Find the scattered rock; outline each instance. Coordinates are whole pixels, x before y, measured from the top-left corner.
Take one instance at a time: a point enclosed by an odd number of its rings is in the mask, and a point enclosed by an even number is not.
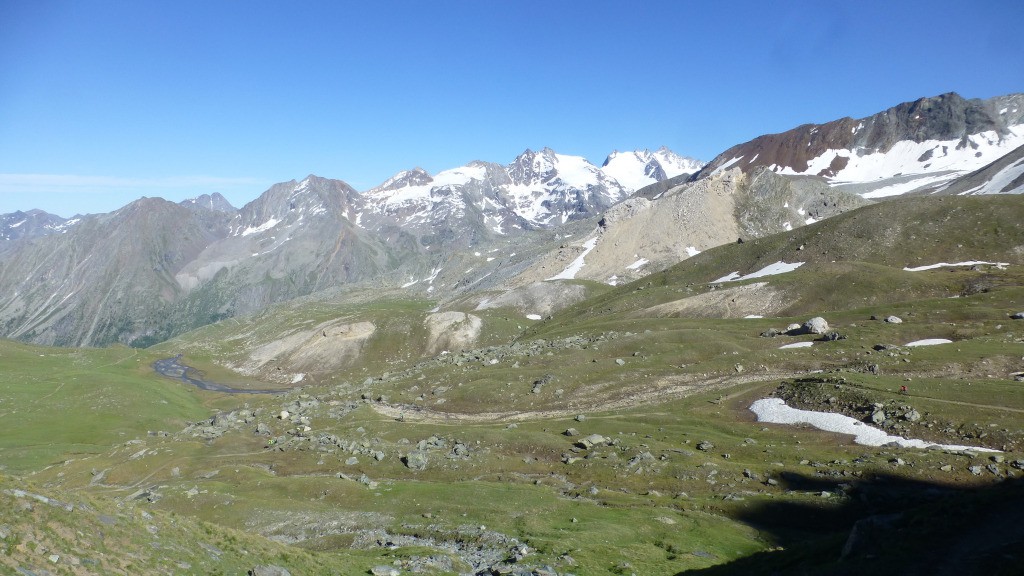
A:
[[[625,361],[623,359],[619,358],[615,360],[615,363],[620,366],[621,366],[625,365]]]
[[[392,566],[383,565],[379,565],[373,567],[369,572],[374,576],[400,576],[400,571],[396,568]]]
[[[1024,312],[1018,312],[1010,315],[1010,318],[1015,320],[1024,319]]]
[[[567,429],[562,433],[566,436],[572,437],[580,435],[577,429],[571,427]]]
[[[597,434],[592,434],[579,440],[575,444],[578,446],[585,449],[589,449],[595,446],[604,444],[608,441],[604,436]]]
[[[892,324],[900,324],[904,321],[899,317],[894,315],[891,315],[884,318],[884,322]]]
[[[422,450],[412,450],[402,460],[405,465],[410,469],[415,470],[425,470],[428,464],[428,457],[426,451]]]
[[[703,451],[709,451],[714,449],[714,445],[710,441],[704,440],[697,445],[697,449]]]

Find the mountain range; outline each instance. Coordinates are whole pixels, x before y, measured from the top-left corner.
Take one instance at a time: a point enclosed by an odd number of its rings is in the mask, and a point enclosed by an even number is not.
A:
[[[423,294],[443,301],[474,296],[481,304],[513,291],[535,295],[556,290],[559,282],[589,280],[614,285],[636,279],[721,244],[787,231],[886,197],[903,194],[1006,193],[1021,190],[1024,94],[970,101],[953,93],[902,104],[860,120],[848,118],[759,137],[726,150],[706,165],[664,149],[611,153],[602,166],[548,149],[525,151],[508,165],[477,161],[432,175],[419,168],[402,171],[378,186],[361,193],[342,181],[314,176],[275,185],[238,210],[216,192],[177,204],[156,198],[142,199],[111,213],[64,219],[35,210],[0,217],[0,335],[46,345],[99,346],[118,342],[142,347],[221,319],[253,313],[275,302],[366,286]]]

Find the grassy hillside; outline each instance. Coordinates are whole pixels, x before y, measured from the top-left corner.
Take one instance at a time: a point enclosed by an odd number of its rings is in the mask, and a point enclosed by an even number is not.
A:
[[[462,311],[481,315],[480,335],[471,343],[426,356],[432,302],[399,299],[297,303],[248,319],[213,325],[150,350],[52,351],[11,345],[10,367],[24,372],[9,401],[44,414],[59,386],[78,405],[88,397],[72,378],[120,383],[118,399],[135,388],[168,404],[136,404],[137,420],[119,419],[125,436],[93,435],[90,451],[59,443],[35,453],[30,440],[62,428],[61,422],[24,418],[18,470],[40,470],[30,477],[41,492],[96,499],[95,508],[121,505],[156,518],[179,519],[222,552],[241,530],[254,536],[236,547],[298,573],[366,573],[381,563],[409,573],[678,574],[861,573],[868,569],[907,574],[927,565],[929,573],[1013,573],[1024,545],[1018,519],[1024,505],[1018,480],[1024,472],[1024,324],[1009,315],[1024,310],[1016,198],[948,198],[893,202],[888,212],[871,207],[781,235],[710,250],[673,269],[609,291],[536,323],[508,310]],[[359,332],[359,354],[302,380],[282,395],[208,394],[148,373],[149,360],[181,352],[211,380],[260,387],[266,384],[225,370],[279,340],[305,343],[274,356],[298,363],[323,340],[349,341]],[[906,437],[999,450],[920,449],[853,444],[851,437],[803,426],[758,423],[749,408],[754,400],[775,395],[795,407],[846,414]],[[246,563],[202,564],[203,552],[165,546],[161,569],[176,574],[169,561],[231,572]],[[712,282],[731,272],[749,273],[778,261],[807,263],[791,272],[738,282]],[[1007,268],[986,265],[907,272],[902,267],[963,260],[1009,261]],[[812,316],[825,316],[835,337],[783,332]],[[72,363],[81,354],[81,369],[42,386],[46,370]],[[86,528],[62,546],[95,547]],[[918,348],[906,344],[934,337],[952,342]],[[149,544],[142,532],[126,549]],[[373,323],[374,331],[357,331],[359,322]],[[809,342],[809,348],[785,349],[782,345]],[[41,352],[45,364],[29,368]]]
[[[205,418],[208,412],[195,392],[154,375],[150,365],[156,357],[149,352],[121,347],[102,349],[66,349],[45,347],[2,341],[0,345],[0,371],[3,375],[0,385],[0,453],[3,470],[9,473],[24,473],[70,458],[106,451],[110,446],[152,432],[180,429],[187,421]]]

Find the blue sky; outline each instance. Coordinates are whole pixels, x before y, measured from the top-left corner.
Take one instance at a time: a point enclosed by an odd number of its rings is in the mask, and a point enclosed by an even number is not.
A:
[[[0,0],[0,213],[39,208],[64,216],[111,211],[143,195],[176,200],[219,191],[240,207],[275,183],[314,174],[346,181],[363,191],[403,169],[420,166],[433,173],[477,159],[509,164],[525,148],[550,147],[562,153],[584,156],[599,166],[610,151],[664,146],[705,161],[734,144],[806,123],[869,115],[904,101],[955,91],[966,97],[986,97],[1024,91],[1024,3],[1015,0],[946,2],[712,1],[387,1],[349,2],[211,1],[137,2]]]

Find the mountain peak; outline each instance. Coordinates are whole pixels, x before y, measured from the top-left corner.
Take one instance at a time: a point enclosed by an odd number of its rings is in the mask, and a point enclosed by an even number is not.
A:
[[[219,193],[215,192],[211,194],[204,194],[194,198],[183,200],[180,205],[188,207],[199,207],[218,212],[230,214],[238,211],[230,202]]]
[[[423,169],[418,166],[410,170],[404,170],[399,172],[380,185],[372,189],[374,191],[391,191],[406,188],[413,186],[420,186],[428,184],[433,181],[433,177]]]

